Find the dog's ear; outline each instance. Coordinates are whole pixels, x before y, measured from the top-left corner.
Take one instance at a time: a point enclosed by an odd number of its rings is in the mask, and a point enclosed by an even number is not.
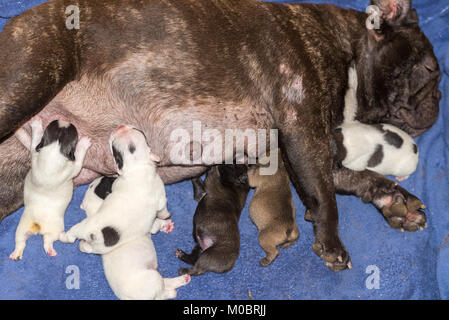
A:
[[[417,16],[416,11],[412,10],[412,0],[371,0],[371,4],[377,6],[380,11],[380,17],[382,21],[391,26],[397,26],[417,20]]]
[[[194,192],[194,200],[198,202],[199,202],[205,197],[206,193],[204,184],[203,180],[199,177],[192,179],[193,188]]]

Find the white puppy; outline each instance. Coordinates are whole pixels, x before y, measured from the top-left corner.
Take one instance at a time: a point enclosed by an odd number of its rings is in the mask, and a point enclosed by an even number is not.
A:
[[[163,216],[167,214],[165,189],[163,182],[157,173],[155,163],[158,159],[151,151],[142,132],[129,126],[122,126],[112,134],[110,140],[110,145],[114,160],[118,168],[119,177],[112,183],[112,193],[106,198],[96,214],[85,219],[60,236],[60,241],[73,243],[77,239],[85,240],[80,248],[87,253],[106,254],[120,245],[129,242],[149,233],[158,213]]]
[[[19,140],[31,151],[31,169],[25,178],[24,191],[24,211],[16,231],[15,240],[15,250],[10,256],[10,260],[21,260],[26,243],[28,237],[39,233],[43,235],[45,253],[53,257],[57,254],[53,247],[53,242],[57,240],[60,234],[64,229],[64,214],[71,200],[74,186],[73,179],[80,173],[87,150],[90,146],[89,138],[82,138],[78,143],[78,134],[76,128],[71,124],[60,120],[56,120],[49,124],[43,133],[42,123],[38,118],[30,122],[32,130],[31,137],[21,128],[15,133]]]
[[[419,151],[417,146],[411,137],[403,131],[391,125],[386,124],[374,125],[367,125],[360,123],[354,122],[344,124],[337,129],[334,135],[337,148],[337,159],[343,166],[356,171],[361,171],[367,169],[377,172],[384,175],[392,175],[401,181],[406,179],[416,170],[419,158]]]
[[[158,266],[156,252],[152,241],[150,235],[146,234],[136,239],[121,245],[108,253],[102,255],[103,265],[106,277],[111,288],[119,299],[126,300],[163,300],[176,298],[177,294],[176,289],[190,282],[190,276],[182,276],[170,279],[164,279],[157,270]],[[93,181],[87,190],[81,205],[81,208],[86,211],[87,217],[91,217],[97,214],[106,199],[119,191],[114,186],[116,178],[108,177],[101,177]],[[174,226],[172,220],[162,220],[171,216],[165,209],[159,212],[151,231],[154,234],[160,230],[167,233],[171,232]],[[86,244],[83,240],[80,244],[80,249],[84,247]]]
[[[419,158],[419,151],[417,146],[412,137],[405,132],[394,126],[387,124],[368,125],[355,121],[358,109],[357,92],[358,83],[357,72],[354,66],[351,66],[348,71],[348,87],[345,98],[344,122],[334,133],[334,138],[336,153],[336,160],[345,167],[357,171],[361,171],[367,169],[386,175],[396,176],[401,181],[406,179],[416,170]]]

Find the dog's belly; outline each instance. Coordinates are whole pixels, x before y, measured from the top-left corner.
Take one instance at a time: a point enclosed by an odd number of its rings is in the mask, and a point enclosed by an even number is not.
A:
[[[76,185],[90,183],[99,174],[113,175],[116,171],[109,145],[109,137],[112,131],[124,124],[132,125],[144,131],[153,152],[161,158],[159,173],[165,183],[174,183],[200,174],[205,171],[207,166],[224,161],[224,154],[226,139],[226,130],[238,129],[244,131],[248,129],[248,134],[253,137],[265,131],[268,135],[273,122],[267,111],[248,99],[235,100],[223,99],[216,96],[199,94],[195,96],[192,89],[189,94],[180,95],[175,92],[172,96],[164,89],[152,87],[135,88],[135,83],[124,83],[120,81],[119,75],[115,75],[98,78],[84,77],[67,85],[38,115],[43,121],[44,126],[54,119],[62,119],[74,124],[78,129],[80,136],[89,136],[92,140],[92,146],[89,150],[85,160],[82,173],[75,181]],[[255,156],[258,140],[246,139],[247,143],[243,143],[245,154]],[[222,151],[223,155],[210,162],[210,158],[203,157],[197,151],[212,150]],[[173,150],[184,150],[190,161],[179,163],[180,158],[173,156]],[[222,141],[222,148],[214,149],[213,140],[208,141],[206,136],[211,133],[216,136],[217,141]],[[188,137],[190,143],[184,143]]]

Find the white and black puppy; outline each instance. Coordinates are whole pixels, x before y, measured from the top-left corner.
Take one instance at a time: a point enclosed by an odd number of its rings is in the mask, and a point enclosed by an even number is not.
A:
[[[346,92],[345,99],[344,121],[342,125],[336,129],[333,136],[337,162],[347,168],[357,171],[368,169],[384,175],[391,175],[396,177],[400,181],[405,180],[416,170],[419,158],[419,152],[418,147],[411,136],[397,127],[387,124],[382,124],[370,125],[361,123],[355,120],[358,108],[357,93],[358,84],[357,71],[355,67],[351,66],[348,71],[348,88]]]
[[[335,130],[334,137],[337,153],[337,161],[347,168],[357,171],[368,169],[384,175],[391,175],[396,177],[401,181],[407,179],[417,168],[419,157],[419,152],[418,147],[411,137],[403,131],[391,125],[386,124],[372,125],[368,125],[356,122],[345,123]]]
[[[112,192],[112,187],[117,178],[113,177],[101,176],[93,181],[89,186],[85,194],[82,202],[80,208],[85,211],[87,217],[91,216],[97,213],[104,201]],[[157,216],[152,226],[151,233],[154,234],[160,231],[164,232],[169,233],[174,230],[174,224],[172,220],[165,220],[170,217],[170,213],[167,210],[157,211]]]
[[[177,294],[176,289],[189,283],[191,279],[189,275],[182,276],[174,278],[163,278],[157,270],[158,265],[156,252],[152,241],[150,235],[145,235],[137,239],[129,242],[118,247],[106,254],[102,255],[103,266],[106,277],[111,288],[119,299],[126,300],[163,300],[176,298]],[[112,192],[112,187],[116,179],[112,177],[100,177],[91,183],[84,197],[81,208],[85,210],[88,217],[96,214],[104,201]],[[168,233],[172,231],[174,225],[171,220],[163,220],[170,216],[167,211],[164,216],[161,211],[153,226],[151,233],[155,233],[161,231]]]
[[[10,256],[10,260],[21,260],[26,244],[27,238],[38,233],[43,235],[44,247],[46,253],[51,256],[56,256],[57,254],[53,247],[53,242],[57,240],[60,234],[64,229],[64,214],[72,198],[73,190],[73,179],[80,173],[86,153],[91,144],[89,138],[82,138],[79,142],[77,130],[72,124],[59,120],[52,121],[43,132],[41,119],[36,119],[31,122],[31,137],[21,128],[15,133],[19,140],[31,151],[31,169],[25,178],[24,191],[24,211],[16,231],[15,240],[15,250]]]
[[[112,193],[104,201],[95,215],[89,216],[66,232],[60,235],[60,241],[73,243],[77,239],[85,240],[80,243],[80,249],[87,253],[105,254],[122,244],[129,242],[149,233],[158,213],[163,216],[167,215],[165,187],[163,182],[156,171],[156,163],[159,159],[151,151],[142,132],[130,126],[122,126],[110,136],[110,145],[114,160],[117,166],[119,175],[112,185]]]

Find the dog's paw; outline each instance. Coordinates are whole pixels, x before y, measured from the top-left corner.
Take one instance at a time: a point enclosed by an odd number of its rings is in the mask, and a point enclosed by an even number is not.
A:
[[[13,261],[20,261],[22,259],[23,251],[24,250],[15,250],[14,252],[10,254],[9,259]]]
[[[333,241],[326,244],[324,241],[320,241],[316,239],[313,245],[313,249],[316,254],[325,261],[326,266],[330,269],[334,271],[339,271],[347,269],[347,268],[352,269],[352,265],[349,254],[348,254],[343,245],[339,239]]]
[[[426,207],[418,198],[411,194],[401,187],[397,186],[395,191],[393,193],[381,195],[375,198],[373,202],[383,215],[391,227],[412,232],[419,230],[423,230],[427,227],[426,220],[426,216],[423,211]]]
[[[81,240],[79,244],[79,248],[81,252],[89,254],[93,252],[93,248],[92,247],[87,241],[83,240]]]
[[[186,254],[183,250],[179,249],[175,250],[175,255],[178,259],[182,259]]]
[[[166,233],[171,233],[174,229],[174,222],[171,220],[166,220],[161,226],[160,231]]]
[[[51,257],[56,257],[57,255],[56,249],[55,251],[53,248],[49,248],[51,249],[46,250],[47,255]]]

